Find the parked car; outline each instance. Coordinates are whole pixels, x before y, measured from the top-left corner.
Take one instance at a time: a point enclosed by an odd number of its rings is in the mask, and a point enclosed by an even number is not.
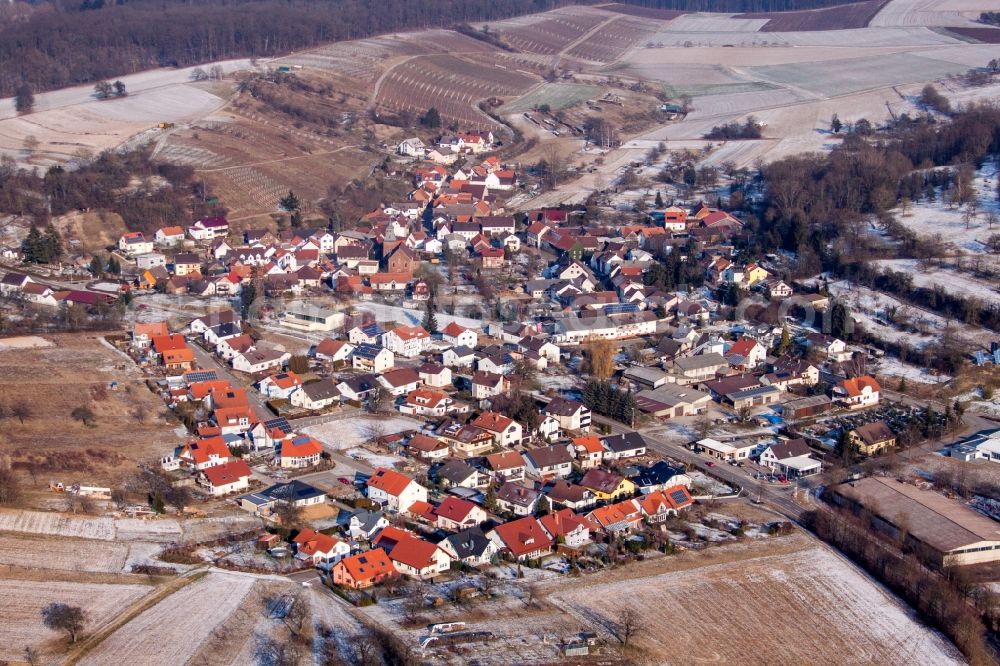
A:
[[[338,481],[343,484],[346,485],[351,485],[351,481],[347,478],[342,476],[343,477],[338,477]]]
[[[707,467],[712,467],[716,464],[712,461],[707,461],[706,464]]]

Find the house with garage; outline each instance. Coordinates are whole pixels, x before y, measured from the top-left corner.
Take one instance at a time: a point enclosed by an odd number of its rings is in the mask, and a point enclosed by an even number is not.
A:
[[[704,438],[696,442],[696,446],[701,448],[709,457],[726,462],[737,461],[749,459],[757,447],[756,443],[745,441],[747,440],[734,439],[729,442],[724,442],[711,438]]]
[[[588,520],[599,529],[609,534],[618,534],[632,532],[641,526],[643,519],[642,511],[637,502],[630,500],[624,500],[617,503],[595,508],[587,514]]]
[[[401,513],[406,512],[415,501],[427,502],[427,489],[409,477],[399,472],[380,467],[373,472],[366,484],[368,498],[388,510]]]
[[[475,489],[485,487],[489,482],[489,477],[470,465],[463,461],[453,459],[448,461],[432,473],[438,482],[446,488],[464,488]]]
[[[687,475],[683,465],[673,464],[664,460],[659,460],[651,465],[639,468],[631,478],[637,491],[641,494],[647,494],[678,485],[682,485],[690,489],[693,482],[691,477]]]
[[[270,348],[257,346],[233,358],[232,365],[234,370],[250,374],[256,374],[282,368],[287,361],[291,357],[290,353]]]
[[[406,444],[406,450],[411,457],[417,458],[431,462],[444,461],[450,454],[450,448],[447,443],[435,437],[432,437],[421,433],[417,433],[412,436]]]
[[[354,345],[366,344],[373,345],[382,345],[382,337],[387,332],[378,324],[373,322],[355,327],[348,332],[348,338],[350,343]]]
[[[544,488],[544,493],[546,497],[553,506],[565,507],[577,511],[590,508],[596,505],[597,500],[592,490],[565,480],[556,480],[547,483]]]
[[[381,387],[375,375],[371,374],[349,376],[338,384],[337,387],[341,394],[343,400],[355,403],[359,403],[363,402],[369,398],[371,394]]]
[[[476,358],[474,350],[463,346],[446,349],[441,356],[441,361],[445,366],[450,367],[467,368],[474,365]]]
[[[245,510],[259,516],[269,516],[278,502],[287,502],[296,507],[303,508],[326,503],[326,493],[306,483],[296,480],[279,483],[257,492],[246,495],[240,498],[240,506]]]
[[[377,378],[379,382],[392,396],[397,397],[416,390],[419,384],[419,373],[413,368],[395,368],[386,371]]]

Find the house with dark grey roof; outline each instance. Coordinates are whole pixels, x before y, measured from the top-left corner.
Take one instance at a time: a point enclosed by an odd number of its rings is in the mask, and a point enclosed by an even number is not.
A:
[[[648,447],[647,443],[642,435],[637,432],[630,432],[602,438],[602,443],[608,453],[606,454],[605,459],[618,460],[628,458],[638,457],[646,454]]]
[[[454,559],[459,560],[468,565],[474,567],[489,564],[497,553],[497,545],[488,538],[479,527],[474,527],[449,536],[439,542],[438,546]]]
[[[566,478],[572,471],[572,463],[574,459],[569,446],[557,444],[550,446],[527,450],[524,454],[528,475],[538,479]]]

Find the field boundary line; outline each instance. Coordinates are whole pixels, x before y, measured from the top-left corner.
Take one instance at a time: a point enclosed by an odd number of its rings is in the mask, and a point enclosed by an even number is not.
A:
[[[344,150],[361,148],[361,145],[349,145],[347,146],[342,146],[336,149],[316,152],[288,157],[243,164],[233,165],[222,167],[203,169],[194,169],[199,173],[213,173],[242,168],[249,168],[264,165],[284,162],[311,157],[334,154]]]
[[[142,597],[121,613],[71,649],[64,662],[67,666],[76,664],[95,649],[109,637],[144,612],[154,607],[170,596],[191,584],[200,580],[209,574],[209,570],[196,570],[168,582],[150,594]]]

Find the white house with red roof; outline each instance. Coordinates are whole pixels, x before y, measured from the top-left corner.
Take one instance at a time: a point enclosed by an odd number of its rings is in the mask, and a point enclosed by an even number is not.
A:
[[[310,528],[303,528],[292,541],[296,547],[296,559],[309,561],[316,567],[325,567],[336,563],[350,555],[351,551],[349,544],[332,536],[318,532]]]
[[[415,536],[407,534],[396,543],[389,552],[389,557],[398,572],[411,577],[421,579],[430,579],[450,569],[453,558],[435,544]]]
[[[306,435],[295,435],[281,441],[278,454],[281,468],[299,468],[308,467],[319,463],[322,453],[322,445],[315,439]]]
[[[396,354],[409,358],[415,357],[427,350],[431,341],[431,335],[421,326],[409,326],[401,325],[385,333],[383,337],[383,346]]]
[[[219,496],[243,491],[249,488],[249,483],[252,473],[246,462],[240,459],[236,459],[221,464],[208,467],[202,470],[200,477],[201,484],[206,488],[210,495]]]
[[[480,525],[488,519],[486,511],[478,505],[470,501],[449,495],[435,510],[436,526],[449,531],[458,531]]]
[[[521,424],[508,417],[496,412],[489,411],[481,413],[471,424],[493,434],[495,440],[500,446],[509,447],[521,444],[524,438]]]
[[[426,488],[402,473],[380,467],[375,470],[367,482],[367,495],[370,500],[379,504],[388,510],[402,513],[408,510],[413,503],[419,501],[426,502],[428,497]]]
[[[443,328],[441,332],[443,340],[454,346],[464,346],[472,349],[476,347],[478,343],[478,336],[476,332],[471,329],[466,328],[453,321]]]
[[[766,348],[755,339],[747,337],[742,337],[729,346],[724,355],[731,366],[748,370],[753,370],[766,359],[767,353]]]
[[[210,467],[224,464],[230,461],[232,457],[230,450],[224,439],[220,436],[203,439],[188,443],[181,447],[177,455],[181,462],[201,472]]]
[[[273,399],[289,399],[292,394],[301,387],[303,383],[300,377],[294,372],[289,371],[274,374],[263,379],[258,383],[258,389],[261,395]]]

